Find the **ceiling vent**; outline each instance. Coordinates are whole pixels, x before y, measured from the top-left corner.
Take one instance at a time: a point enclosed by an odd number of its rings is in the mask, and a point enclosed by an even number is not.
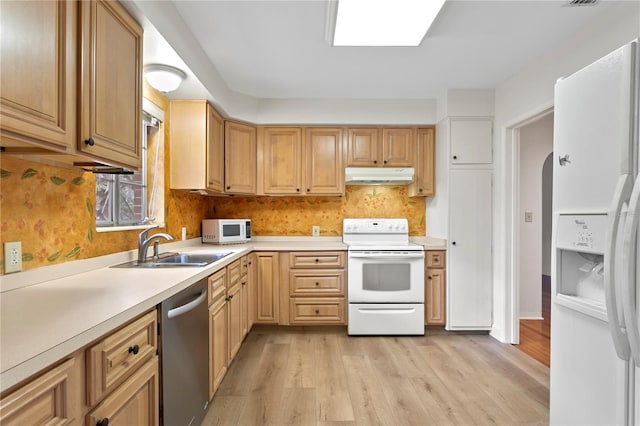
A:
[[[566,2],[566,6],[573,7],[587,6],[591,6],[595,5],[598,1],[599,0],[569,0]]]

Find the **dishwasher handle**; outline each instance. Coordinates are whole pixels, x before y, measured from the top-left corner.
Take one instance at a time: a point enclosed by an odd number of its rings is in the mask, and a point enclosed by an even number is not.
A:
[[[167,318],[173,318],[183,314],[192,310],[199,305],[204,302],[207,297],[206,289],[201,289],[198,297],[192,301],[181,306],[172,309],[167,312]]]

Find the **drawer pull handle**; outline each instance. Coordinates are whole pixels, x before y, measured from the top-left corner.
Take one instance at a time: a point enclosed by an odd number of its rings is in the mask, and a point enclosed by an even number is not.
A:
[[[319,286],[319,282],[315,282],[315,286]]]
[[[134,346],[129,347],[128,351],[129,353],[133,353],[135,355],[139,353],[139,345],[135,344]],[[108,423],[108,420],[107,421]]]
[[[319,309],[316,309],[315,312],[316,315],[320,314],[319,313]]]
[[[95,142],[93,138],[91,137],[89,138],[84,141],[85,145],[92,146],[96,145],[95,144]]]
[[[432,280],[432,276],[428,276],[428,279],[431,280]]]
[[[96,426],[108,426],[109,423],[109,419],[108,418],[104,418],[97,421]]]
[[[317,259],[316,257],[315,262],[318,263],[319,261],[318,257]]]

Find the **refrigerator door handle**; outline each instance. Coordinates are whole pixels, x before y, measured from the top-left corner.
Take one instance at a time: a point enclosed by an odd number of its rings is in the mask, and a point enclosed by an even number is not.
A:
[[[638,324],[638,315],[636,303],[636,269],[637,265],[633,265],[634,258],[636,250],[636,236],[638,228],[638,222],[640,218],[640,174],[636,180],[629,204],[627,219],[624,226],[623,241],[622,266],[621,281],[623,292],[623,309],[628,338],[630,345],[632,357],[636,365],[640,365],[640,332]]]
[[[616,238],[620,224],[620,214],[632,188],[631,186],[632,182],[630,175],[624,174],[619,177],[615,192],[613,205],[609,215],[608,236],[604,256],[604,277],[605,299],[607,309],[608,323],[618,357],[623,360],[629,360],[630,356],[630,344],[627,336],[624,330],[624,325],[621,320],[625,318],[623,313],[619,312],[616,291],[620,289],[616,284],[618,280],[615,267],[616,264],[617,248]]]

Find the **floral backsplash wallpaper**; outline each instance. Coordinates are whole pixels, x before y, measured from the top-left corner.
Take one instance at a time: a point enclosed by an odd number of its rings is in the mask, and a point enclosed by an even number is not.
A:
[[[311,236],[312,226],[316,225],[320,226],[320,236],[342,236],[342,219],[347,218],[385,218],[406,217],[409,222],[410,235],[421,236],[426,235],[426,206],[424,198],[408,198],[407,188],[403,186],[347,186],[343,197],[239,197],[214,199],[213,215],[209,218],[252,218],[252,233],[256,236]]]

